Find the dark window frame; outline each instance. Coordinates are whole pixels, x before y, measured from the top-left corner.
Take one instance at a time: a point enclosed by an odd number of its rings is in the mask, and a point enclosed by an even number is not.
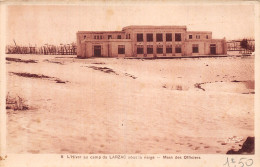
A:
[[[197,44],[193,44],[192,47],[192,53],[199,53],[199,45]]]
[[[158,54],[163,54],[163,48],[159,47],[157,47],[156,52]]]
[[[143,53],[143,48],[137,48],[137,54],[143,54],[144,52]]]
[[[125,54],[125,45],[118,45],[118,54]]]
[[[181,33],[175,33],[175,41],[182,41]]]
[[[175,49],[175,53],[182,53],[182,49],[181,46],[176,46]]]
[[[193,35],[189,35],[189,39],[192,39],[193,37]]]
[[[172,41],[172,33],[166,33],[166,41]]]
[[[166,53],[168,53],[168,54],[172,53],[172,47],[166,47]]]
[[[161,33],[157,33],[156,36],[156,42],[162,42],[163,40],[163,34]]]
[[[149,42],[153,42],[153,34],[151,33],[147,33],[146,36],[147,40],[145,41]],[[148,36],[149,36],[149,37],[148,38]]]
[[[108,39],[112,39],[112,35],[108,35]]]
[[[117,39],[122,39],[121,35],[117,35]]]
[[[137,42],[143,42],[143,34],[141,33],[137,33],[137,37],[136,35],[137,38]]]
[[[153,54],[153,48],[151,47],[152,48],[147,48],[147,54]]]

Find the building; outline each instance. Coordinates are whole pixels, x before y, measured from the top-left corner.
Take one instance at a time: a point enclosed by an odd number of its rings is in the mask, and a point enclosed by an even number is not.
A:
[[[243,49],[241,47],[240,44],[242,40],[230,40],[232,41],[227,41],[227,50],[230,51],[239,51]]]
[[[122,29],[122,31],[81,31],[77,32],[77,55],[79,58],[98,57],[179,57],[186,56],[221,55],[225,55],[227,52],[226,39],[212,39],[212,32],[204,31],[187,31],[186,26],[127,26]]]
[[[246,50],[247,49],[253,51],[255,50],[255,40],[250,38],[247,39],[247,38],[243,39],[233,40],[227,41],[227,50],[230,51],[241,51],[245,49],[246,48],[242,48],[241,46],[241,42],[244,40],[246,40],[247,46]]]

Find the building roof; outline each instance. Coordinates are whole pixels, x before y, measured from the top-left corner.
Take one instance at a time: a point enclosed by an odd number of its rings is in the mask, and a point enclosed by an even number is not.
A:
[[[212,32],[210,31],[187,31],[187,33],[193,33],[202,34],[206,34],[211,33],[212,35]]]
[[[124,33],[125,30],[132,29],[183,29],[187,30],[187,27],[182,25],[164,25],[160,26],[146,25],[132,25],[128,26],[124,27],[123,26],[122,31],[78,31],[77,34],[85,33],[92,34],[100,34],[117,33]],[[187,33],[191,33],[206,34],[210,34],[208,33],[212,34],[212,32],[210,31],[187,31]]]
[[[85,33],[92,34],[100,34],[113,33],[125,33],[122,31],[78,31],[77,34]]]
[[[187,29],[187,28],[186,26],[182,26],[170,25],[172,26],[166,25],[160,26],[144,25],[133,25],[129,26],[123,27],[123,31],[127,29]]]

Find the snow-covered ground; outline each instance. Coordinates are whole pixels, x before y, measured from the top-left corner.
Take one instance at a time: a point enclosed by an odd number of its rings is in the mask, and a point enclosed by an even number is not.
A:
[[[105,58],[79,59],[71,55],[64,56],[58,55],[6,55],[12,58],[19,58],[23,60],[34,59],[39,63],[28,63],[7,61],[7,91],[11,97],[19,96],[25,100],[30,109],[21,111],[7,110],[7,125],[8,129],[7,138],[7,148],[9,153],[135,153],[214,153],[226,153],[230,148],[238,149],[249,135],[254,137],[254,57],[233,57],[209,58],[154,60]],[[14,73],[29,73],[58,78],[66,83],[56,83],[55,79],[49,78],[30,78],[15,75]]]

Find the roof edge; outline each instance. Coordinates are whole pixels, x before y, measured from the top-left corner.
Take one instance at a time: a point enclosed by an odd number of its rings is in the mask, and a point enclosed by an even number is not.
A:
[[[159,26],[149,25],[132,25],[124,27],[123,26],[122,30],[128,29],[139,28],[145,29],[158,28],[182,28],[187,29],[187,26],[183,25],[163,25]]]

